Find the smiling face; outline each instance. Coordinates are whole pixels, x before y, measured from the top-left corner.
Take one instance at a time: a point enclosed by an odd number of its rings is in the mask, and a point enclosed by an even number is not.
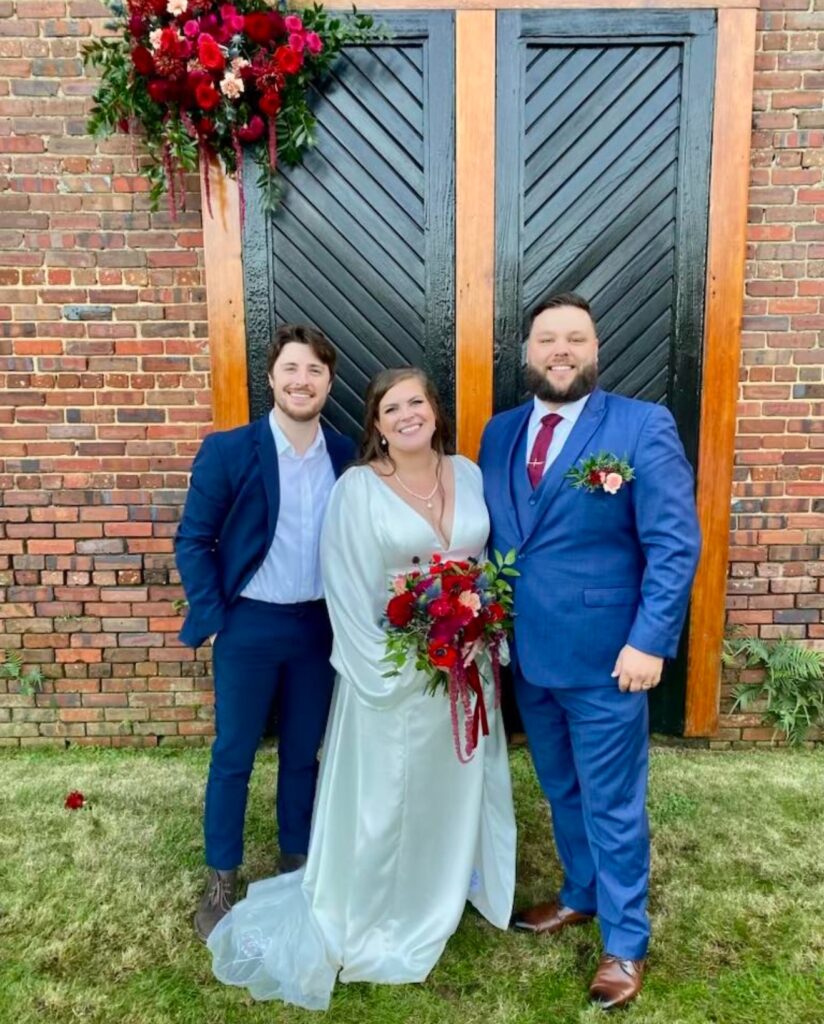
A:
[[[390,451],[411,453],[432,447],[432,439],[436,429],[436,414],[427,397],[423,381],[413,376],[400,381],[387,390],[379,404],[375,424],[378,430],[388,441]]]
[[[315,353],[310,345],[298,342],[289,342],[281,349],[269,375],[269,380],[273,393],[275,406],[281,413],[296,422],[306,422],[319,416],[330,391],[332,382],[330,370]]]
[[[552,403],[562,403],[575,401],[592,391],[597,383],[598,369],[598,341],[593,320],[585,310],[572,306],[561,306],[544,310],[533,321],[527,344],[525,382],[529,391],[541,400]]]

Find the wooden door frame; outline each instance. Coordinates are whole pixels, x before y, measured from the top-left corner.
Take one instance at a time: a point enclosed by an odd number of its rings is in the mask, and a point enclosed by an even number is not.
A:
[[[711,736],[718,728],[721,654],[724,628],[744,280],[757,0],[419,0],[372,0],[364,5],[367,10],[447,9],[456,11],[456,414],[459,450],[473,459],[477,454],[481,431],[493,408],[495,193],[495,71],[496,11],[506,9],[634,9],[703,8],[717,11],[717,48],[711,167],[697,499],[704,546],[693,591],[690,624],[685,719],[685,736]],[[215,428],[224,429],[249,421],[239,206],[236,185],[215,166],[211,168],[213,217],[204,216],[204,251]],[[349,0],[326,0],[326,8],[350,9]]]

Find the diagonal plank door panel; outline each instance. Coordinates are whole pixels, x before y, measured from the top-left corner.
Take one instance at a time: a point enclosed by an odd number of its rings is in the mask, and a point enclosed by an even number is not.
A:
[[[250,404],[254,416],[271,405],[265,370],[265,352],[276,324],[291,321],[311,322],[321,328],[339,350],[338,375],[324,416],[340,430],[358,437],[362,420],[364,391],[370,377],[384,366],[423,365],[434,373],[450,411],[454,406],[454,22],[452,12],[379,15],[393,35],[385,44],[347,48],[312,101],[317,120],[317,143],[298,168],[281,168],[285,185],[282,203],[273,217],[264,215],[254,187],[254,168],[247,167],[246,179],[249,202],[244,237]]]

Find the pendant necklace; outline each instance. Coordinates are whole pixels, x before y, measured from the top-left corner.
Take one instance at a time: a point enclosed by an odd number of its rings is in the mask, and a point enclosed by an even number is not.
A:
[[[400,486],[409,494],[418,500],[424,502],[427,509],[431,510],[433,506],[432,500],[439,486],[439,481],[436,477],[436,482],[431,492],[427,495],[421,495],[406,486],[396,471],[394,476]]]

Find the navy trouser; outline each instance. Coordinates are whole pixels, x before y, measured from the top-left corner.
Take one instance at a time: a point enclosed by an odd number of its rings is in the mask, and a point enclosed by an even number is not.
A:
[[[324,601],[279,606],[240,597],[230,608],[224,627],[215,640],[213,660],[215,684],[215,731],[206,793],[204,823],[206,861],[210,867],[222,870],[235,869],[243,860],[243,833],[248,787],[256,753],[273,703],[277,702],[279,729],[276,810],[281,854],[303,854],[307,853],[318,768],[317,755],[325,731],[335,674],[330,664],[332,633]]]
[[[615,685],[589,688],[549,688],[534,686],[516,672],[515,693],[539,781],[551,805],[554,835],[565,878],[560,894],[561,903],[573,909],[598,916],[605,953],[636,960],[646,956],[649,937],[649,924],[646,911],[650,854],[646,804],[648,760],[648,698],[646,692],[622,693]]]

